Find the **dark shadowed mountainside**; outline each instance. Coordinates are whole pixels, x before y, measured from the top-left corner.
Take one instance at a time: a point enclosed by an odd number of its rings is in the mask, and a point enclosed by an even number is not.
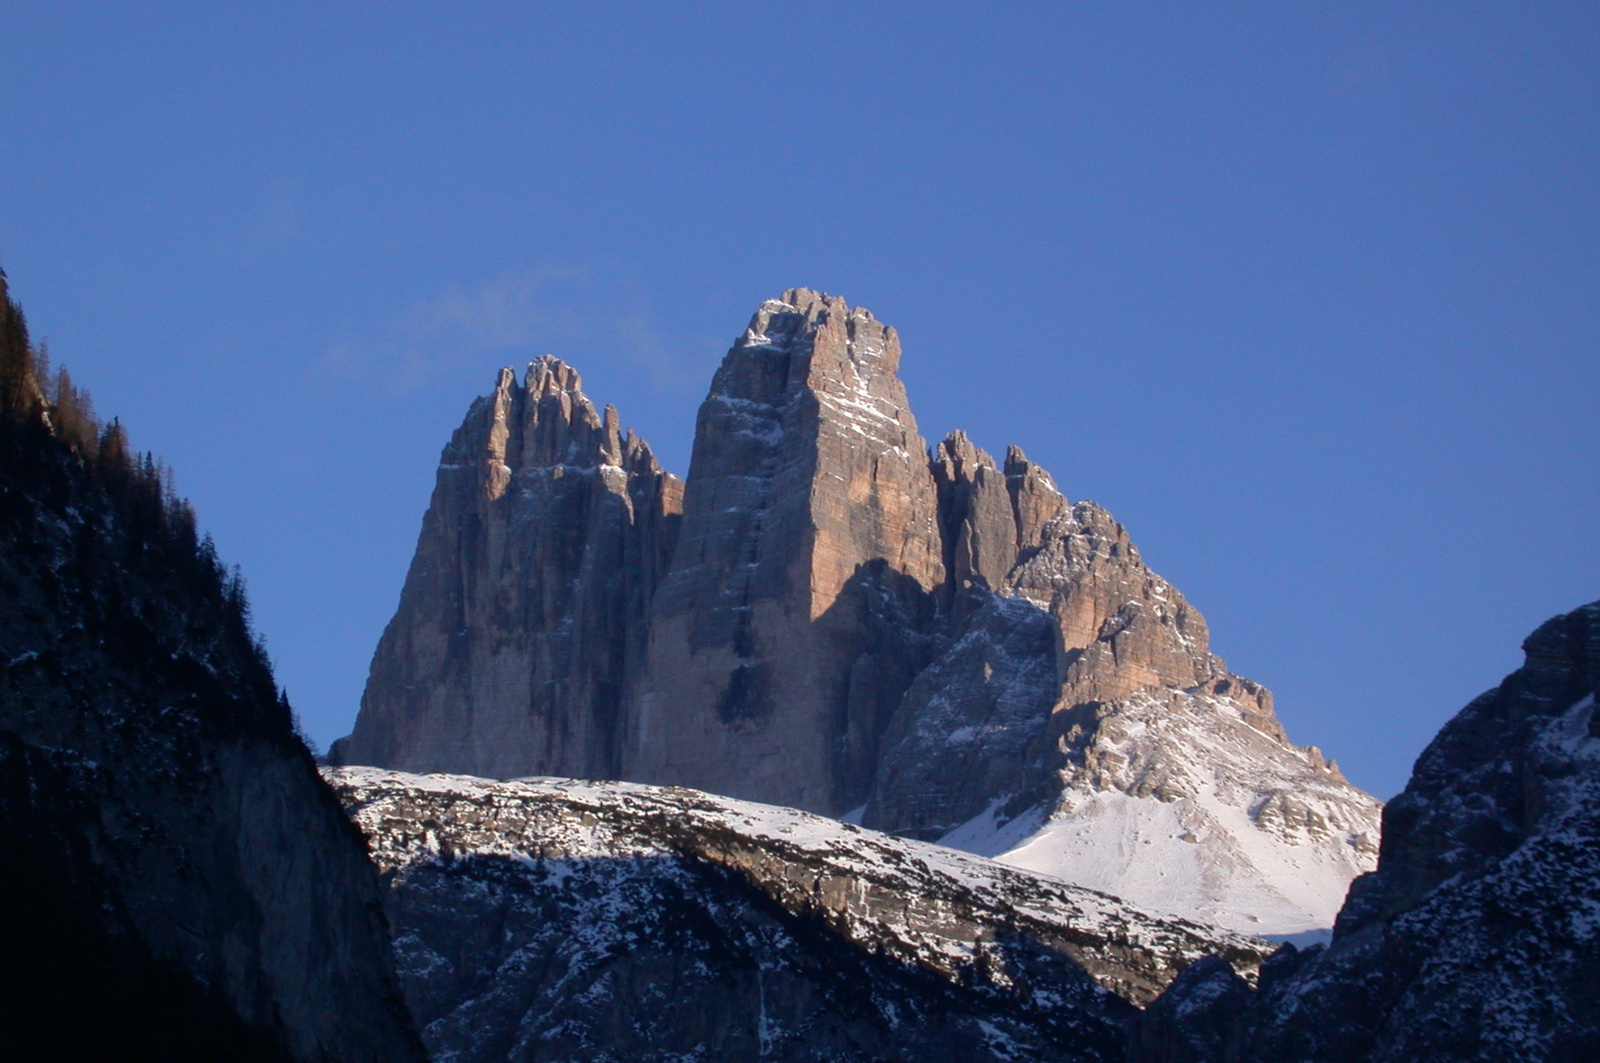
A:
[[[1329,947],[1296,952],[1290,947],[1264,965],[1255,993],[1218,965],[1186,973],[1147,1014],[1142,1060],[1159,1063],[1314,1061],[1318,1063],[1576,1063],[1593,1059],[1600,1040],[1600,822],[1600,601],[1547,621],[1525,641],[1526,664],[1451,719],[1418,760],[1409,786],[1387,807],[1378,869],[1355,882]]]
[[[0,1057],[9,1061],[80,1059],[177,1060],[413,1061],[424,1057],[396,985],[373,867],[302,742],[249,623],[241,580],[225,571],[153,459],[130,454],[120,425],[101,426],[65,373],[49,378],[0,277],[0,854]]]

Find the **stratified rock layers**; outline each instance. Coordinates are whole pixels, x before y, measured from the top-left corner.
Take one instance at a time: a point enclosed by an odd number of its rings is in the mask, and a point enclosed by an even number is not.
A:
[[[339,762],[506,777],[546,774],[673,784],[835,815],[860,808],[868,826],[964,846],[1061,875],[1087,851],[1140,849],[1159,833],[1177,878],[1212,884],[1186,893],[1124,864],[1104,864],[1075,880],[1254,931],[1289,932],[1329,923],[1350,878],[1373,866],[1378,808],[1314,751],[1289,744],[1262,687],[1231,674],[1210,651],[1203,617],[1142,561],[1123,527],[1091,502],[1069,503],[1046,473],[1013,447],[1000,464],[957,431],[930,453],[906,404],[895,331],[837,298],[797,289],[764,303],[723,361],[699,414],[689,478],[682,487],[581,394],[575,373],[551,358],[536,363],[519,389],[506,370],[494,395],[478,401],[448,448],[399,611],[379,646],[355,733],[335,752]]]

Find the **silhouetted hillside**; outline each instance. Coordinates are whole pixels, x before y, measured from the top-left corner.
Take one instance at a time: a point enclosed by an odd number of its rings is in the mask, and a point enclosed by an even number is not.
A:
[[[64,371],[51,376],[0,276],[0,853],[0,1056],[8,1060],[84,1058],[149,1059],[411,1060],[423,1056],[396,988],[373,867],[298,736],[261,645],[252,634],[241,578],[225,570],[157,461],[133,452],[119,423],[99,423],[86,396]]]

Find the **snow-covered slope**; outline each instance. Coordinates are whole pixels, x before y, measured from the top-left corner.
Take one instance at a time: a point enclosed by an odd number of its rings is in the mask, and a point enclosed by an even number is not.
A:
[[[1202,955],[1221,954],[1248,976],[1270,951],[1267,942],[1141,911],[1119,900],[962,852],[870,831],[824,817],[676,788],[549,779],[506,782],[350,768],[327,771],[385,875],[402,983],[435,1059],[681,1058],[672,1051],[713,1053],[699,1058],[898,1059],[1117,1059],[1134,1010]]]
[[[1247,707],[1225,693],[1193,691],[1141,692],[1101,708],[1091,738],[1068,765],[1060,794],[1006,818],[1003,801],[942,837],[940,842],[1112,894],[1139,906],[1253,934],[1290,935],[1331,927],[1350,881],[1376,865],[1380,803],[1350,786],[1315,749],[1300,749],[1257,727]]]

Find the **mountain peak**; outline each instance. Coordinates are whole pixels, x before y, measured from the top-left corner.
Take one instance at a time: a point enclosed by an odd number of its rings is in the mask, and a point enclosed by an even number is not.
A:
[[[582,397],[582,384],[580,376],[576,370],[562,360],[550,354],[546,354],[528,363],[524,379],[524,387],[530,394],[545,397],[568,393]],[[585,396],[582,401],[589,402]]]
[[[908,406],[895,330],[840,297],[798,287],[762,303],[728,351],[699,410],[687,483],[661,473],[643,444],[621,436],[616,411],[596,412],[569,366],[547,356],[476,404],[446,461],[402,607],[380,650],[357,732],[405,731],[404,741],[372,764],[495,775],[568,774],[678,785],[835,815],[861,807],[867,826],[1027,855],[1099,889],[1134,892],[1150,907],[1192,904],[1237,927],[1256,915],[1289,932],[1328,924],[1350,877],[1369,866],[1377,805],[1285,740],[1266,693],[1212,656],[1202,616],[1144,563],[1124,527],[1093,503],[1069,504],[1049,475],[1012,446],[1001,463],[957,430],[930,451]],[[1185,868],[1171,883],[1138,878],[1138,868],[1085,857],[1128,849],[1114,833],[1165,830],[1162,851]],[[1216,865],[1248,864],[1243,893],[1211,889]],[[1319,870],[1308,888],[1291,871],[1302,844]],[[457,498],[455,483],[476,474],[494,489]]]

